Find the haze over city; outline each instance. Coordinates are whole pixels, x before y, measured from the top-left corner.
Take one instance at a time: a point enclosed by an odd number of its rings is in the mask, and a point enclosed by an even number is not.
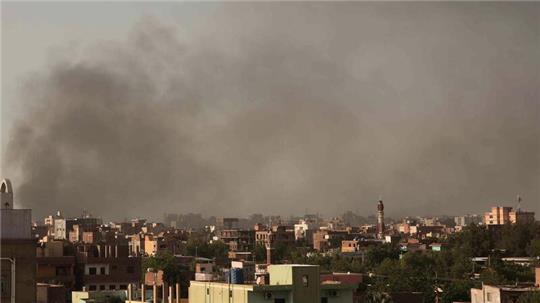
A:
[[[159,218],[166,212],[245,216],[251,213],[281,214],[320,213],[332,215],[352,210],[366,216],[374,213],[374,203],[382,196],[389,215],[478,213],[496,204],[514,205],[518,193],[527,209],[540,213],[540,104],[539,99],[540,7],[537,3],[185,3],[164,4],[126,3],[6,3],[2,3],[2,164],[0,175],[13,179],[18,207],[32,208],[34,217],[40,218],[59,208],[73,216],[84,210],[108,218],[144,216]]]

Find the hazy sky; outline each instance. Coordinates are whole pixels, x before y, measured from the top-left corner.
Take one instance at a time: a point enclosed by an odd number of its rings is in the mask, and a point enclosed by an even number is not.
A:
[[[0,175],[12,178],[19,206],[32,208],[38,217],[62,208],[71,216],[85,209],[97,215],[113,218],[136,216],[160,217],[164,212],[204,212],[210,215],[244,215],[255,212],[289,214],[307,211],[338,215],[349,209],[368,215],[374,213],[376,200],[382,196],[391,215],[480,213],[495,203],[513,206],[516,194],[523,196],[523,207],[540,212],[540,110],[539,105],[540,3],[252,3],[2,3],[2,165]]]

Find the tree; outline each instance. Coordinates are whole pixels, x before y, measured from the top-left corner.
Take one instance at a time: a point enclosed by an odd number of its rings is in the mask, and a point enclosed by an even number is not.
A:
[[[446,284],[443,288],[443,292],[441,298],[443,303],[447,303],[460,302],[470,301],[470,294],[471,290],[474,286],[474,283],[470,281],[453,281]]]
[[[368,248],[366,254],[366,261],[368,267],[373,268],[377,266],[386,259],[391,259],[395,260],[399,259],[400,250],[395,247],[389,244],[385,244],[381,246],[373,246]]]
[[[530,257],[539,257],[540,255],[540,238],[535,238],[537,239],[533,239],[529,244],[526,249],[527,253]]]
[[[190,269],[181,265],[178,260],[174,256],[169,253],[165,253],[152,257],[144,258],[142,264],[142,274],[146,273],[147,269],[151,268],[155,270],[162,270],[164,273],[164,279],[167,283],[172,284],[181,281],[182,273]]]
[[[534,292],[527,293],[521,296],[520,297],[517,302],[518,303],[536,303],[540,302],[540,291],[532,291]]]
[[[391,297],[388,293],[382,292],[370,292],[366,295],[366,298],[365,302],[368,303],[393,303],[393,301]]]

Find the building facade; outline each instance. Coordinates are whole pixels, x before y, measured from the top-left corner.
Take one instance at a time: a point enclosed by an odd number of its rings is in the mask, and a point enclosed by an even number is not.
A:
[[[1,224],[0,233],[0,262],[1,260],[0,283],[1,288],[0,299],[1,302],[24,303],[31,303],[36,302],[36,242],[32,237],[31,224],[31,209],[13,209],[13,189],[10,181],[6,179],[0,183],[0,220]]]

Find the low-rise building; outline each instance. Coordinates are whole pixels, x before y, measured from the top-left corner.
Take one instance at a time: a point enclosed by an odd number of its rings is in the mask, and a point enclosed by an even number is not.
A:
[[[491,285],[483,284],[481,289],[473,288],[471,290],[471,303],[513,303],[517,302],[522,295],[539,290],[537,287],[526,286],[512,285]]]
[[[325,303],[352,302],[353,298],[353,291],[357,286],[342,283],[335,281],[328,281],[320,282],[319,267],[314,265],[268,265],[269,280],[269,284],[235,284],[215,282],[207,282],[191,281],[189,289],[189,302],[240,303],[266,302],[283,303]]]

